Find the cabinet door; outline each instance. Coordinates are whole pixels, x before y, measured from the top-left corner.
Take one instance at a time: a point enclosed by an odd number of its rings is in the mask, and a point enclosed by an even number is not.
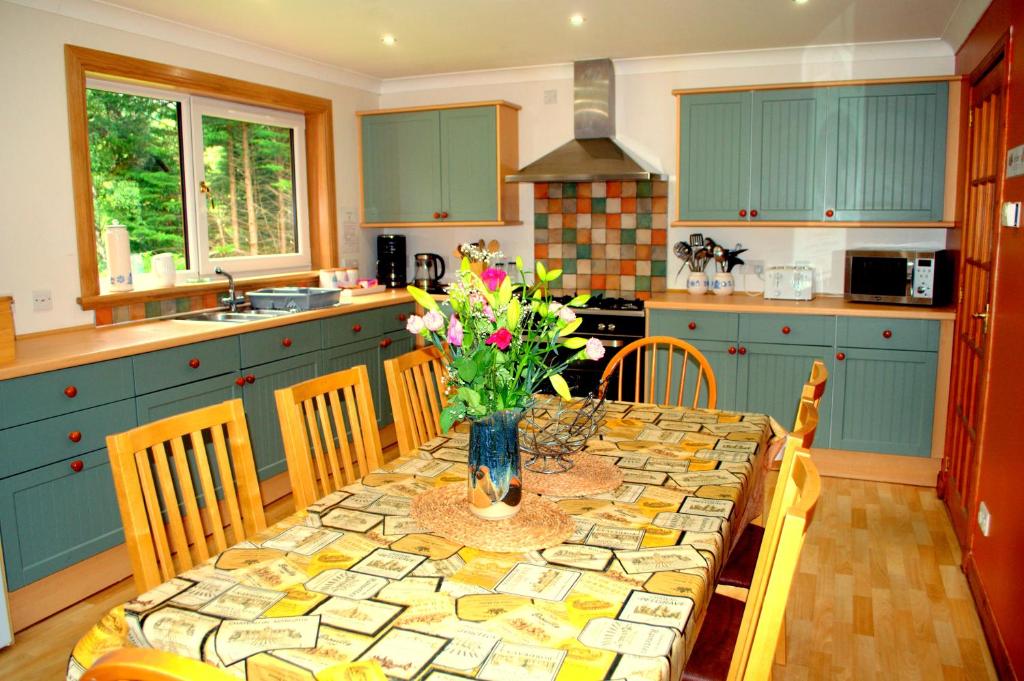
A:
[[[313,352],[252,367],[246,370],[247,381],[251,376],[252,382],[247,382],[243,391],[243,399],[258,477],[261,481],[286,470],[286,463],[274,393],[278,389],[287,387],[319,376],[320,352]]]
[[[8,590],[14,590],[123,542],[123,531],[107,453],[105,449],[4,479],[0,483],[0,532],[3,538],[3,550]]]
[[[824,199],[827,90],[814,88],[757,91],[753,93],[751,152],[750,209],[758,211],[755,220],[822,220],[824,213]]]
[[[742,342],[740,347],[745,351],[739,362],[737,386],[738,406],[743,411],[769,414],[787,429],[792,428],[802,388],[808,379],[813,361],[817,359],[824,361],[831,374],[833,362],[833,350],[831,346],[803,346],[767,343],[750,343]],[[819,406],[819,424],[815,439],[815,447],[829,447],[830,392],[834,389],[830,382]]]
[[[135,403],[139,425],[144,425],[153,421],[223,402],[240,396],[240,389],[235,382],[238,378],[238,374],[232,373],[137,397]]]
[[[362,116],[361,141],[364,221],[368,223],[381,222],[409,222],[432,221],[434,212],[441,212],[441,153],[439,116],[437,111]]]
[[[831,427],[831,447],[839,449],[930,457],[936,379],[937,353],[932,352],[839,348],[844,357],[843,361],[836,361],[828,389],[833,395],[833,417]]]
[[[378,424],[382,424],[382,406],[380,398],[382,391],[386,393],[386,388],[382,388],[384,381],[380,356],[381,350],[379,343],[383,339],[379,337],[323,351],[324,374],[348,369],[358,365],[365,365],[371,386],[371,393],[375,402],[374,406]]]
[[[832,88],[830,92],[832,124],[828,146],[829,167],[826,185],[825,210],[834,210],[834,220],[869,221],[937,221],[942,219],[945,165],[948,85],[943,82]]]
[[[447,221],[499,220],[497,198],[500,187],[497,174],[497,140],[496,107],[484,107],[440,110],[441,170],[441,210],[448,213]]]
[[[739,220],[741,210],[745,216],[749,207],[750,177],[751,92],[737,92],[682,96],[680,102],[680,140],[679,214],[680,220]]]
[[[392,423],[394,419],[391,405],[391,401],[386,379],[383,370],[383,362],[398,357],[415,349],[415,337],[404,331],[399,331],[384,337],[390,341],[385,345],[380,346],[378,362],[380,375],[378,382],[378,391],[375,398],[376,402],[375,408],[378,419],[378,423],[382,426]]]

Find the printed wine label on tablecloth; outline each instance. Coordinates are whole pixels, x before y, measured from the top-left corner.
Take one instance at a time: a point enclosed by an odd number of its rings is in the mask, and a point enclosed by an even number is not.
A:
[[[731,472],[719,469],[720,470],[699,471],[680,473],[673,473],[671,477],[678,484],[683,487],[698,487],[706,485],[737,484],[741,483],[741,479]]]
[[[241,584],[280,591],[285,591],[294,586],[301,583],[307,579],[307,575],[287,559],[281,559],[268,563],[264,563],[235,573]]]
[[[517,563],[501,580],[496,586],[494,591],[551,601],[563,601],[569,591],[579,578],[581,573],[575,570],[552,567],[542,567],[524,563]]]
[[[372,598],[389,583],[386,578],[352,572],[341,569],[327,569],[305,583],[305,588],[310,591],[357,600]]]
[[[668,474],[664,472],[656,471],[632,470],[624,470],[622,473],[623,481],[627,483],[634,483],[646,485],[660,486],[666,481]]]
[[[299,526],[294,526],[285,530],[275,537],[263,542],[262,546],[287,552],[310,556],[320,551],[343,536],[343,533],[328,529]]]
[[[284,597],[284,593],[271,590],[240,585],[236,585],[200,608],[200,612],[225,618],[251,620],[258,618],[267,610]]]
[[[220,619],[172,607],[165,607],[151,613],[143,619],[141,628],[144,638],[150,646],[168,652],[195,659],[200,659],[203,641],[210,632],[221,623]]]
[[[450,557],[459,551],[463,545],[441,537],[422,533],[418,534],[411,534],[395,541],[390,545],[393,550],[425,556],[433,560],[442,560]]]
[[[500,639],[498,635],[485,629],[479,625],[469,622],[460,622],[452,634],[451,641],[433,661],[433,665],[461,671],[469,671],[478,667],[483,663]]]
[[[614,501],[628,503],[635,503],[644,491],[644,485],[630,484],[622,484],[614,490],[601,494],[595,495],[591,498],[597,499]]]
[[[621,468],[630,469],[642,469],[647,461],[649,457],[637,454],[627,454],[618,458],[616,465]]]
[[[383,516],[366,512],[341,508],[334,508],[321,517],[322,524],[326,527],[357,532],[366,532],[377,525],[383,520]]]
[[[585,645],[612,651],[623,654],[629,654],[648,657],[670,656],[673,642],[677,634],[671,629],[663,627],[608,618],[596,618],[588,622],[578,637],[579,641]]]
[[[757,442],[748,441],[726,440],[719,440],[713,449],[722,451],[737,452],[744,453],[748,455],[752,455],[756,453],[758,446]]]
[[[659,419],[662,415],[660,411],[640,410],[631,410],[628,415],[628,419],[648,423],[652,423]]]
[[[310,505],[306,509],[307,513],[314,514],[320,514],[339,503],[350,496],[350,493],[342,491],[334,491]]]
[[[642,528],[648,525],[650,520],[648,516],[636,510],[626,507],[610,506],[610,505],[587,513],[585,517],[595,520],[600,523],[613,523],[616,525],[627,525],[636,528]]]
[[[650,441],[665,444],[677,444],[682,441],[685,435],[685,432],[673,431],[664,429],[658,426],[644,428],[635,439],[643,441]]]
[[[628,574],[649,573],[678,570],[699,567],[707,567],[707,561],[693,546],[677,546],[661,547],[629,551],[616,551],[616,557]]]
[[[717,532],[710,532],[688,531],[680,538],[679,545],[688,545],[702,551],[706,551],[716,557],[720,557],[724,555],[723,546],[723,536]]]
[[[445,593],[456,599],[469,595],[476,595],[489,593],[489,591],[476,585],[450,580],[444,580],[439,587],[439,592]]]
[[[642,586],[646,591],[668,595],[689,597],[693,600],[707,597],[706,586],[707,582],[706,569],[698,568],[682,571],[653,573]]]
[[[674,420],[667,415],[663,415],[662,419],[658,423],[659,428],[665,431],[676,432],[699,432],[702,428],[704,424],[678,420]]]
[[[571,536],[566,539],[566,543],[583,543],[590,532],[596,523],[596,521],[576,516],[570,517],[574,525],[574,530]]]
[[[607,568],[614,556],[611,550],[601,547],[578,545],[567,545],[563,544],[545,549],[540,555],[549,563],[575,568],[597,571],[602,571]]]
[[[316,616],[302,616],[283,618],[266,618],[250,622],[231,620],[223,622],[215,635],[215,645],[217,655],[225,665],[231,665],[256,653],[278,649],[312,648],[317,645],[320,618]]]
[[[732,423],[704,424],[705,430],[715,435],[722,436],[738,432],[750,432],[760,434],[764,432],[763,426],[748,422],[736,422]]]
[[[367,490],[354,493],[342,501],[338,505],[345,508],[354,509],[363,509],[376,501],[382,497],[383,493]]]
[[[705,532],[716,532],[720,530],[723,522],[723,518],[674,512],[661,512],[654,518],[653,524],[658,527],[675,530]]]
[[[426,560],[425,556],[386,549],[377,549],[350,568],[352,571],[384,577],[391,579],[402,579],[415,569],[419,564]]]
[[[424,576],[428,577],[432,576],[449,577],[453,575],[465,566],[466,562],[462,557],[457,554],[443,560],[427,560],[416,568],[412,574],[419,576]]]
[[[713,516],[727,518],[731,515],[734,505],[733,501],[722,499],[711,499],[692,496],[688,496],[684,501],[681,507],[678,509],[680,513],[686,513],[698,515]]]
[[[194,609],[199,608],[237,585],[237,581],[233,579],[213,577],[196,583],[191,588],[176,595],[170,602],[175,605],[186,608]]]
[[[689,461],[682,459],[676,459],[656,457],[650,457],[644,466],[644,470],[664,472],[686,472],[689,467]]]
[[[419,534],[429,531],[416,523],[413,519],[407,516],[397,516],[387,515],[384,520],[384,526],[383,533],[389,536],[413,534]]]
[[[233,547],[220,554],[217,558],[215,564],[217,570],[228,571],[246,568],[265,562],[276,560],[284,556],[286,552],[276,549],[254,547],[250,548]]]
[[[502,641],[496,646],[482,666],[476,678],[486,681],[508,681],[512,679],[519,681],[555,681],[567,651]]]
[[[464,463],[468,461],[468,449],[457,448],[446,446],[438,449],[432,453],[433,457],[439,460]]]
[[[426,477],[436,477],[448,470],[452,468],[452,464],[441,460],[431,459],[409,459],[394,468],[394,472]]]
[[[405,610],[405,606],[371,600],[354,600],[342,597],[331,597],[309,614],[319,615],[324,623],[337,628],[369,636],[375,636],[387,626]]]
[[[691,598],[683,596],[672,596],[635,590],[630,593],[618,614],[617,619],[672,628],[681,632],[686,626],[694,607],[694,602]]]
[[[521,596],[506,594],[487,592],[458,597],[456,605],[457,616],[462,620],[485,622],[506,612],[513,611],[531,604],[531,599]]]
[[[376,661],[381,667],[385,675],[390,679],[410,680],[419,675],[448,643],[449,639],[442,637],[400,628],[393,628],[382,637],[358,659]]]
[[[274,656],[299,666],[315,674],[334,666],[352,661],[368,649],[373,642],[373,638],[320,624],[316,646],[307,649],[289,650],[275,650]]]
[[[410,497],[391,495],[386,495],[366,507],[365,511],[391,516],[408,516],[410,512],[412,500]]]
[[[125,604],[124,608],[126,612],[143,613],[151,610],[176,596],[180,593],[194,586],[195,582],[185,579],[174,578],[159,585],[140,595]]]
[[[694,459],[713,461],[743,462],[748,460],[750,455],[744,452],[719,449],[711,449],[703,448],[696,451],[694,455]]]
[[[619,656],[613,670],[605,678],[612,679],[670,679],[679,677],[679,673],[673,674],[671,670],[670,658],[666,657],[648,657],[636,655],[625,654]]]
[[[600,546],[612,549],[638,549],[644,538],[644,529],[625,528],[601,525],[594,525],[584,542],[585,545]]]

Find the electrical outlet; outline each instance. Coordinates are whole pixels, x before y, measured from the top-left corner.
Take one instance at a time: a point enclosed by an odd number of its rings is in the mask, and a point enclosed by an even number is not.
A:
[[[758,276],[763,276],[765,267],[764,261],[756,260],[747,260],[745,266],[749,271]]]
[[[544,104],[557,104],[557,90],[554,89],[544,90],[543,97]]]
[[[39,312],[42,311],[49,311],[53,309],[52,290],[36,290],[32,291],[33,311]]]
[[[978,524],[983,536],[988,537],[990,533],[991,525],[991,516],[986,504],[981,502],[978,509],[977,520]]]

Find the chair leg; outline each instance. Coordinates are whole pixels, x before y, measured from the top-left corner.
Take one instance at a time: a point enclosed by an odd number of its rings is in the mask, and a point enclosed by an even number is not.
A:
[[[786,638],[786,618],[784,612],[779,633],[779,637],[775,654],[774,663],[780,665],[785,666],[786,664],[787,647]]]

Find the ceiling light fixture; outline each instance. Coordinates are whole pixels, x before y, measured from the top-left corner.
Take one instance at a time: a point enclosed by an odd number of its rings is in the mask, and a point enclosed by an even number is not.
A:
[[[807,2],[810,0],[793,0],[794,3],[798,5],[802,5],[807,4]]]
[[[384,34],[381,38],[381,42],[386,46],[394,46],[396,42],[396,38],[391,34]]]
[[[585,21],[585,17],[581,14],[577,13],[572,15],[569,19],[571,25],[575,27],[581,27]]]

